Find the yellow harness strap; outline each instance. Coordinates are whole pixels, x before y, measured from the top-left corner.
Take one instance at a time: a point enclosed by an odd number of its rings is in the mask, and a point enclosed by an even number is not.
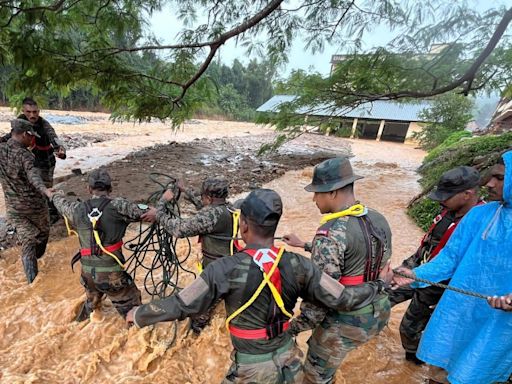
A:
[[[116,255],[110,252],[104,248],[101,242],[99,234],[96,228],[97,219],[93,218],[91,218],[92,227],[94,236],[96,243],[104,253],[112,257],[121,267],[124,271],[124,265],[119,259]]]
[[[233,256],[234,252],[234,242],[238,234],[238,229],[240,213],[240,210],[236,210],[232,212],[233,224],[233,229],[232,238],[230,244],[230,256]]]
[[[78,237],[78,233],[74,230],[70,226],[68,218],[64,215],[63,216],[66,227],[68,236],[70,236],[74,235]]]
[[[365,213],[366,209],[362,204],[356,204],[342,211],[333,213],[326,215],[321,219],[320,224],[322,225],[334,219],[347,216],[361,216]]]
[[[266,285],[268,285],[274,298],[276,303],[283,313],[290,318],[294,316],[288,312],[284,306],[284,302],[282,298],[274,284],[270,281],[270,277],[272,276],[278,265],[284,251],[285,250],[283,246],[281,246],[278,253],[276,258],[268,274],[262,271],[263,275],[263,279],[262,281],[252,296],[248,301],[235,311],[227,318],[225,324],[229,332],[229,324],[234,318],[240,314],[251,305],[255,301],[262,291]]]

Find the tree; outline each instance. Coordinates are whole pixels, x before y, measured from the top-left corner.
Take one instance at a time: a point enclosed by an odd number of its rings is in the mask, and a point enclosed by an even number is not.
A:
[[[512,18],[512,8],[494,8],[482,13],[472,10],[462,3],[444,0],[432,0],[428,2],[400,2],[396,0],[307,0],[295,6],[280,0],[230,1],[208,0],[27,0],[21,1],[8,0],[0,2],[0,58],[5,66],[13,66],[14,72],[5,91],[8,96],[43,93],[49,90],[68,95],[76,87],[88,84],[101,96],[101,102],[115,113],[113,117],[144,120],[153,117],[170,118],[175,125],[189,117],[192,111],[210,100],[214,91],[211,83],[203,76],[221,46],[231,39],[266,58],[274,67],[286,61],[291,44],[299,36],[306,40],[308,50],[314,54],[327,43],[338,44],[346,51],[345,59],[330,78],[311,80],[302,97],[294,101],[294,106],[316,108],[327,103],[349,107],[365,101],[428,97],[452,91],[468,94],[481,89],[502,89],[509,83],[512,63],[510,42],[505,32]],[[165,3],[171,3],[173,12],[186,21],[200,20],[196,25],[184,28],[176,44],[162,45],[148,32],[144,20],[153,12],[162,8]],[[396,31],[398,36],[385,47],[366,51],[361,48],[364,37],[380,24]],[[446,42],[444,50],[435,56],[427,53],[434,42]],[[151,61],[145,60],[143,52],[152,52],[158,59]],[[291,119],[286,124],[293,127],[295,120]],[[283,110],[293,112],[292,107]]]
[[[457,94],[449,93],[436,97],[433,101],[430,107],[421,111],[419,116],[423,121],[427,121],[422,130],[414,135],[419,142],[421,147],[426,150],[430,150],[436,147],[445,141],[449,136],[455,132],[464,130],[467,125],[472,119],[472,111],[474,104],[473,100]]]

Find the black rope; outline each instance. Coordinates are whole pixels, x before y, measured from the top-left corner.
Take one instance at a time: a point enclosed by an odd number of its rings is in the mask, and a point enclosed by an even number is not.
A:
[[[479,293],[459,288],[444,284],[435,282],[428,280],[409,275],[398,271],[393,269],[393,273],[396,275],[415,280],[416,281],[428,284],[437,287],[449,290],[466,295],[482,299],[487,300],[488,296],[483,295]]]

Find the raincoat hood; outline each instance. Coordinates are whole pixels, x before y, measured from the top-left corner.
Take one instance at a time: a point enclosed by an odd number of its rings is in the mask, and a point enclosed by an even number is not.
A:
[[[503,189],[503,199],[506,206],[512,207],[512,151],[508,151],[502,155],[505,165],[505,175]]]

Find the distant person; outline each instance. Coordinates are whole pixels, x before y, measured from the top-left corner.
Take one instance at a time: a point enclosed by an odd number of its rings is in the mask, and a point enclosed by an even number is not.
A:
[[[17,118],[26,120],[32,123],[35,131],[38,135],[33,141],[30,146],[35,157],[34,166],[40,170],[42,178],[47,188],[53,187],[53,178],[56,161],[55,156],[65,160],[66,156],[66,149],[60,141],[54,129],[49,122],[40,116],[40,111],[37,102],[28,96],[22,102],[22,113]],[[58,213],[50,203],[50,222],[53,223],[59,219]],[[5,142],[10,138],[10,133],[0,139],[0,141]]]
[[[234,217],[235,211],[226,199],[229,193],[229,183],[226,179],[218,177],[209,177],[203,181],[200,193],[196,193],[192,188],[186,188],[180,180],[177,184],[178,189],[184,193],[186,199],[192,203],[198,211],[195,215],[189,218],[171,217],[166,210],[166,203],[176,197],[170,189],[166,191],[157,205],[157,209],[147,213],[144,217],[156,216],[156,221],[168,232],[174,237],[179,238],[198,236],[201,244],[202,259],[201,266],[205,268],[214,261],[225,256],[232,255],[235,251],[235,239],[238,223],[238,219]],[[198,335],[210,322],[215,306],[212,306],[209,311],[197,316],[191,317],[191,330]]]
[[[0,180],[5,198],[6,212],[9,223],[15,227],[18,240],[21,244],[21,257],[28,284],[32,283],[38,273],[38,259],[44,255],[49,237],[49,219],[47,197],[50,193],[41,177],[39,170],[34,165],[34,155],[27,149],[38,135],[33,126],[30,122],[22,119],[11,120],[11,133],[8,141],[0,144]]]
[[[380,271],[391,258],[391,230],[387,221],[382,214],[359,203],[354,195],[354,182],[362,177],[354,174],[349,159],[344,157],[326,160],[315,167],[312,182],[304,189],[314,193],[313,200],[322,214],[326,214],[322,220],[312,243],[306,243],[294,235],[286,235],[283,240],[289,245],[301,247],[312,252],[311,259],[320,269],[345,286],[355,286],[377,279]],[[309,346],[304,369],[306,383],[332,383],[337,370],[348,353],[369,340],[380,332],[387,323],[390,315],[390,303],[386,294],[375,295],[373,300],[351,310],[342,312],[305,302],[301,306],[301,314],[291,322],[291,331],[295,334],[313,328],[313,332],[308,342]]]
[[[126,320],[142,327],[165,321],[182,320],[189,316],[205,312],[221,298],[225,301],[227,317],[226,325],[229,330],[234,349],[232,356],[233,363],[222,383],[256,383],[263,384],[286,383],[302,383],[301,353],[289,331],[289,319],[299,297],[316,304],[347,311],[364,306],[382,294],[391,270],[386,267],[378,276],[383,278],[353,287],[345,287],[313,265],[310,259],[274,246],[274,235],[282,213],[282,200],[274,190],[260,189],[251,192],[241,205],[240,234],[247,247],[230,257],[223,257],[209,264],[193,283],[178,293],[161,300],[156,300],[130,311]]]
[[[130,276],[123,268],[125,261],[122,251],[123,239],[128,226],[131,222],[142,221],[141,217],[147,210],[147,206],[135,204],[119,197],[113,198],[109,196],[112,190],[112,180],[106,169],[100,168],[91,172],[88,179],[88,190],[91,195],[90,199],[86,201],[69,201],[62,195],[58,193],[51,194],[51,199],[58,211],[68,219],[74,226],[78,234],[80,245],[79,259],[81,263],[81,273],[80,282],[85,287],[86,299],[76,318],[77,322],[87,320],[94,310],[100,308],[102,299],[106,295],[111,301],[118,313],[124,318],[129,310],[141,303],[141,293]],[[97,231],[97,238],[93,231]]]
[[[398,268],[402,272],[415,277],[437,282],[451,279],[450,285],[489,296],[488,301],[446,290],[435,309],[422,337],[417,354],[418,358],[432,366],[430,383],[473,384],[488,384],[507,381],[512,373],[512,315],[510,311],[512,292],[512,151],[508,151],[502,157],[487,186],[495,197],[502,196],[499,200],[472,208],[461,221],[443,249],[432,261],[411,270],[404,267]],[[414,287],[425,287],[426,284],[414,282],[410,279],[395,276],[394,283],[396,287],[410,284]]]
[[[466,213],[475,206],[482,203],[479,197],[480,174],[474,167],[460,166],[443,173],[435,189],[429,194],[429,198],[440,203],[443,209],[441,213],[433,219],[433,223],[423,238],[419,247],[414,254],[402,262],[402,266],[409,268],[414,268],[433,260],[443,248],[459,223]],[[434,308],[443,294],[444,288],[429,286],[424,288],[405,287],[397,290],[389,290],[390,302],[394,305],[412,299],[400,323],[400,336],[407,360],[419,365],[424,363],[416,358],[416,354],[421,336],[432,314]],[[448,284],[448,280],[442,283]]]

